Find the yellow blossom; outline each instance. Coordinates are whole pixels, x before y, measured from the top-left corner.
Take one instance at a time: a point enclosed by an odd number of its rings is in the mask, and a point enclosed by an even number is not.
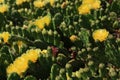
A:
[[[30,0],[16,0],[16,4],[19,5],[21,5],[25,2],[30,2]]]
[[[47,26],[50,24],[51,19],[50,15],[47,15],[42,18],[42,19]]]
[[[35,19],[34,25],[38,26],[40,29],[43,29],[45,25],[44,21],[41,19],[37,19],[36,21]]]
[[[38,0],[37,1],[33,1],[35,2],[33,3],[35,7],[40,8],[44,7],[46,5],[45,2],[46,1],[42,1]]]
[[[4,43],[8,43],[8,38],[9,40],[10,34],[8,32],[4,32],[0,34],[0,38],[2,38],[4,42]]]
[[[0,0],[0,3],[3,3],[4,1],[5,0]]]
[[[79,14],[89,14],[90,13],[90,9],[89,5],[83,4],[85,5],[82,5],[78,8]]]
[[[50,5],[53,6],[55,2],[55,0],[50,0]]]
[[[32,49],[28,51],[27,50],[26,56],[27,54],[26,59],[27,59],[33,62],[36,62],[39,56],[39,54],[40,50],[38,49],[34,50]]]
[[[79,38],[75,35],[71,35],[73,36],[70,36],[70,40],[73,42],[74,42]]]
[[[107,37],[109,33],[106,29],[97,29],[99,30],[95,30],[92,35],[94,40],[96,41],[100,41],[101,42],[105,40],[106,40]]]
[[[12,64],[10,64],[7,68],[7,74],[13,73],[14,72],[18,72],[18,69]]]
[[[9,65],[6,70],[7,72],[7,74],[11,74],[11,73],[15,72],[19,75],[22,76],[23,73],[27,70],[28,66],[28,61],[27,61],[23,58],[22,57],[18,57],[14,62],[14,63]]]
[[[83,4],[93,4],[95,0],[83,0],[82,3]]]
[[[82,3],[82,5],[78,8],[79,14],[86,14],[90,13],[91,8],[92,9],[96,9],[100,8],[100,4],[101,4],[100,0],[83,0]]]
[[[7,11],[8,9],[8,5],[4,4],[2,5],[0,5],[0,13],[3,13]]]
[[[24,0],[16,0],[16,4],[19,5],[23,4],[24,2]]]
[[[8,75],[14,72],[15,72],[22,77],[23,73],[28,69],[28,64],[29,60],[35,63],[37,60],[39,56],[39,54],[41,50],[39,49],[32,49],[28,50],[25,54],[24,52],[20,57],[16,58],[14,62],[7,67],[6,71]]]
[[[38,26],[41,30],[42,29],[45,27],[46,24],[48,26],[50,23],[51,19],[50,15],[47,15],[39,19],[35,20],[34,25]]]
[[[30,2],[32,0],[26,0],[26,2]]]
[[[101,4],[100,0],[83,0],[82,5],[86,4],[87,6],[88,4],[91,9],[96,9],[100,8],[100,4]]]
[[[14,61],[14,65],[18,71],[17,73],[20,75],[21,74],[27,70],[28,66],[28,62],[25,58],[21,57],[19,57]],[[20,65],[21,65],[21,66],[20,67]]]
[[[96,9],[100,8],[100,6],[101,2],[98,0],[96,0],[92,5],[92,9]]]

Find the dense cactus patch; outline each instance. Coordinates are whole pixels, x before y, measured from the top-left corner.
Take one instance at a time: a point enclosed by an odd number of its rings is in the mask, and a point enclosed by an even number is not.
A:
[[[0,0],[0,80],[119,80],[120,78],[120,0]]]

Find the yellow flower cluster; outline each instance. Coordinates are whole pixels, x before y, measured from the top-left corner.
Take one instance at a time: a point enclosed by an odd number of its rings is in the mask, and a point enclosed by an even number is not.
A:
[[[75,35],[71,35],[70,38],[71,41],[74,42],[79,38]]]
[[[0,6],[0,13],[5,13],[8,9],[8,5],[7,4],[3,4],[1,5]]]
[[[90,12],[90,7],[88,5],[84,4],[85,5],[82,5],[78,8],[79,14],[89,14]]]
[[[42,18],[35,20],[34,25],[38,26],[41,30],[42,29],[46,26],[44,25],[48,26],[50,23],[51,19],[50,15],[47,15]]]
[[[16,4],[19,5],[21,5],[25,2],[30,2],[30,0],[16,0]]]
[[[23,73],[28,69],[28,62],[31,61],[35,63],[37,60],[39,56],[39,53],[42,51],[39,49],[31,49],[29,50],[25,53],[20,56],[21,57],[16,58],[14,62],[12,63],[14,64],[10,64],[7,68],[6,71],[8,75],[14,72],[15,72],[22,77]]]
[[[8,38],[9,40],[10,34],[7,32],[2,32],[4,33],[0,33],[0,38],[2,38],[4,42],[4,43],[8,43]]]
[[[46,4],[46,2],[45,1],[35,0],[37,1],[33,1],[35,2],[33,3],[35,7],[40,8],[44,7]]]
[[[92,35],[94,40],[96,41],[100,41],[101,42],[105,40],[106,40],[107,36],[108,38],[109,32],[105,29],[97,29],[99,30],[95,30]]]
[[[78,8],[79,14],[89,14],[91,9],[96,9],[100,8],[100,4],[101,4],[100,0],[83,0],[82,3],[82,5]]]
[[[4,1],[5,0],[0,0],[0,3],[3,3]]]
[[[35,0],[37,1],[33,1],[35,2],[33,3],[35,7],[40,8],[44,7],[47,3],[50,3],[51,6],[53,6],[55,2],[55,0]]]

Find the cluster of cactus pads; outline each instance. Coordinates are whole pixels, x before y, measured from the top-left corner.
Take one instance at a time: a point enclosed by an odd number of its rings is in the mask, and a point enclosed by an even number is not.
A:
[[[0,80],[120,80],[120,0],[0,0]]]

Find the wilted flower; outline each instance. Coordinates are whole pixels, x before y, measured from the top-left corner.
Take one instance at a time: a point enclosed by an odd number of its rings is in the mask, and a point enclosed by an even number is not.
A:
[[[73,42],[74,42],[79,38],[75,35],[71,35],[73,36],[70,36],[70,40]]]
[[[25,44],[21,41],[17,41],[17,44],[20,51],[20,48]]]
[[[107,37],[109,33],[106,29],[97,29],[99,30],[95,30],[92,35],[94,40],[96,41],[100,41],[101,42],[105,40],[106,40]]]

